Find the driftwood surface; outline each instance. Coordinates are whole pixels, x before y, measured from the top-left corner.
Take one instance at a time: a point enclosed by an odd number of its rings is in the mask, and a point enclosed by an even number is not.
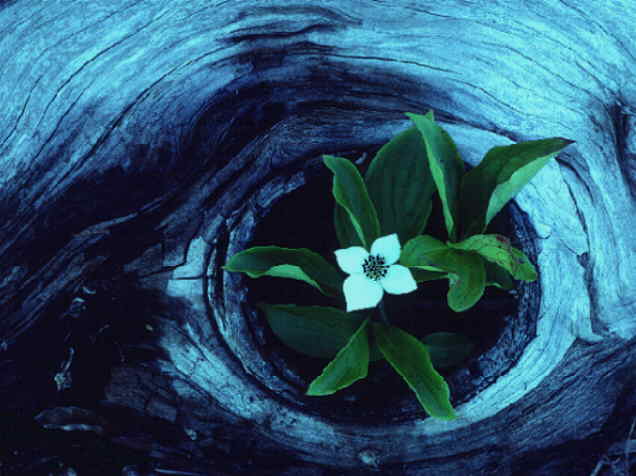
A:
[[[433,475],[462,474],[628,474],[630,462],[629,430],[636,414],[636,64],[636,5],[631,2],[505,2],[317,1],[312,2],[228,1],[17,0],[0,2],[0,310],[0,474],[195,474],[324,475],[339,474]],[[220,269],[228,257],[249,245],[257,227],[279,200],[325,177],[320,155],[331,154],[353,158],[372,152],[410,124],[402,113],[429,111],[454,139],[463,159],[473,167],[491,147],[558,135],[575,141],[539,172],[507,209],[515,239],[539,269],[538,282],[518,285],[517,309],[487,348],[448,377],[459,418],[451,423],[427,418],[408,389],[388,405],[366,405],[362,390],[328,400],[305,396],[306,383],[271,344],[265,322],[247,296],[255,280]],[[334,203],[330,200],[306,202],[306,216]],[[367,391],[388,391],[379,381]]]

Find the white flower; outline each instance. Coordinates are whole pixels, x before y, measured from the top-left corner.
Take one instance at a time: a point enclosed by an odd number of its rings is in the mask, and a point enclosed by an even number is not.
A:
[[[397,233],[378,238],[373,242],[370,254],[365,248],[357,246],[336,250],[335,253],[337,262],[341,269],[351,275],[342,283],[348,312],[356,310],[375,307],[380,301],[385,291],[391,294],[404,294],[416,290],[417,285],[408,267],[396,264],[400,256],[401,250]]]

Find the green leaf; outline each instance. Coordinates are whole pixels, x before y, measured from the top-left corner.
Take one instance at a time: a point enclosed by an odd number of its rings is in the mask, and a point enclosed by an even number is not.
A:
[[[231,257],[223,268],[228,271],[242,272],[253,278],[267,276],[288,278],[303,281],[313,286],[325,295],[336,296],[342,292],[342,284],[344,279],[340,272],[320,255],[305,248],[297,249],[283,248],[276,246],[258,246],[240,252]]]
[[[489,261],[498,265],[508,271],[512,275],[516,274],[517,262],[513,256],[509,239],[503,235],[497,234],[478,234],[470,237],[458,243],[447,242],[448,247],[469,251],[475,251]]]
[[[345,347],[340,350],[336,356],[324,369],[321,375],[312,381],[305,395],[314,396],[320,396],[329,395],[334,393],[341,389],[349,386],[356,381],[365,378],[368,372],[369,356],[368,334],[366,327],[370,319],[365,319],[358,329],[351,337]]]
[[[376,208],[382,236],[397,232],[400,243],[404,243],[421,232],[425,227],[432,208],[431,200],[435,187],[429,166],[424,142],[417,128],[413,126],[392,139],[379,150],[370,164],[365,175],[365,180],[370,197]]]
[[[435,280],[444,279],[448,277],[447,273],[443,271],[431,271],[423,269],[412,267],[410,270],[412,274],[414,279],[417,283]]]
[[[476,253],[468,252],[451,248],[446,244],[429,235],[421,235],[408,241],[403,249],[400,259],[400,264],[413,268],[447,273],[450,282],[449,291],[447,297],[450,308],[456,312],[462,312],[473,306],[482,297],[485,286],[485,273],[484,260]]]
[[[323,155],[324,164],[334,173],[332,192],[337,203],[345,209],[358,236],[366,249],[370,248],[372,242],[380,236],[380,226],[375,208],[370,198],[365,184],[355,165],[347,159],[327,155]]]
[[[380,349],[385,358],[415,393],[419,402],[428,414],[434,417],[449,420],[457,418],[450,402],[450,393],[449,388],[442,376],[437,373],[432,364],[428,349],[423,343],[413,336],[396,327],[378,323],[373,323],[374,335]]]
[[[435,265],[437,259],[438,262],[442,253],[448,250],[448,246],[441,241],[429,235],[419,235],[406,242],[402,250],[399,262],[404,266],[418,268],[429,271],[443,271],[443,269]]]
[[[516,268],[517,272],[512,276],[516,279],[527,281],[535,281],[538,276],[536,269],[527,256],[520,250],[516,248],[512,247],[511,249],[514,256],[517,261],[518,267]]]
[[[427,347],[434,368],[447,368],[452,367],[464,361],[473,350],[474,344],[466,336],[459,334],[447,332],[437,332],[426,336],[421,340]]]
[[[260,302],[257,306],[265,313],[268,322],[273,332],[284,344],[302,354],[319,358],[333,358],[347,343],[365,319],[366,312],[346,312],[334,307],[310,306],[298,306],[291,304],[282,304],[272,305]],[[374,361],[383,358],[376,346],[372,346],[370,359]]]
[[[447,296],[449,307],[456,312],[462,312],[473,306],[482,296],[484,292],[486,275],[484,263],[484,259],[476,253],[462,251],[460,250],[448,250],[445,257],[444,267],[451,273],[449,277],[450,284]]]
[[[493,286],[505,290],[511,290],[514,284],[510,275],[506,270],[495,264],[489,261],[485,261],[486,277],[486,286]]]
[[[430,169],[442,204],[446,228],[450,239],[455,242],[458,230],[460,181],[464,172],[464,164],[450,135],[434,122],[433,118],[412,113],[405,113],[415,123],[425,143]]]
[[[499,266],[505,270],[516,279],[532,280],[536,279],[536,272],[526,256],[519,250],[514,251],[509,239],[503,235],[495,234],[474,235],[459,243],[446,243],[450,247],[470,251],[475,251],[489,261]]]
[[[570,140],[558,137],[524,142],[507,146],[495,147],[491,149],[477,166],[465,174],[461,181],[460,194],[462,198],[460,206],[460,219],[463,224],[462,233],[462,239],[483,232],[491,220],[504,206],[511,199],[521,190],[549,160],[564,148],[575,142]]]
[[[337,237],[342,249],[343,248],[347,248],[353,246],[363,246],[363,244],[355,230],[348,215],[347,211],[336,202],[334,208],[334,224]]]

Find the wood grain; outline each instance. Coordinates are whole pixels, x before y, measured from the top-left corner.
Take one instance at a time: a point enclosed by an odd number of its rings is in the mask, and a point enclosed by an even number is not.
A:
[[[91,464],[105,474],[147,474],[154,470],[182,471],[186,474],[258,474],[263,475],[588,474],[625,439],[636,412],[636,87],[635,6],[629,2],[550,2],[503,3],[318,0],[309,4],[268,1],[90,0],[0,2],[0,218],[0,399],[5,432],[0,444],[10,450],[0,461],[8,472],[70,467],[88,472]],[[453,138],[463,159],[473,167],[491,147],[556,136],[576,141],[538,173],[504,212],[514,245],[523,249],[539,269],[539,281],[517,286],[516,314],[498,317],[501,327],[483,330],[488,340],[465,366],[447,375],[459,419],[448,423],[425,418],[413,395],[396,385],[386,396],[364,394],[389,388],[373,381],[333,400],[304,396],[308,378],[272,340],[249,296],[254,280],[219,269],[228,257],[250,245],[260,225],[283,198],[296,192],[307,222],[290,224],[281,236],[290,240],[333,202],[302,191],[327,177],[319,158],[324,153],[353,158],[370,153],[410,125],[403,112],[425,113],[430,109]],[[329,253],[326,231],[315,243]]]

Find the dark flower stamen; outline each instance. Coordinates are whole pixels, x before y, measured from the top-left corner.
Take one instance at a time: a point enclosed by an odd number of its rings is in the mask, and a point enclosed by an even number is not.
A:
[[[385,261],[384,257],[377,255],[369,255],[369,257],[364,261],[362,266],[364,274],[370,279],[376,281],[386,276],[389,266],[385,265]]]

